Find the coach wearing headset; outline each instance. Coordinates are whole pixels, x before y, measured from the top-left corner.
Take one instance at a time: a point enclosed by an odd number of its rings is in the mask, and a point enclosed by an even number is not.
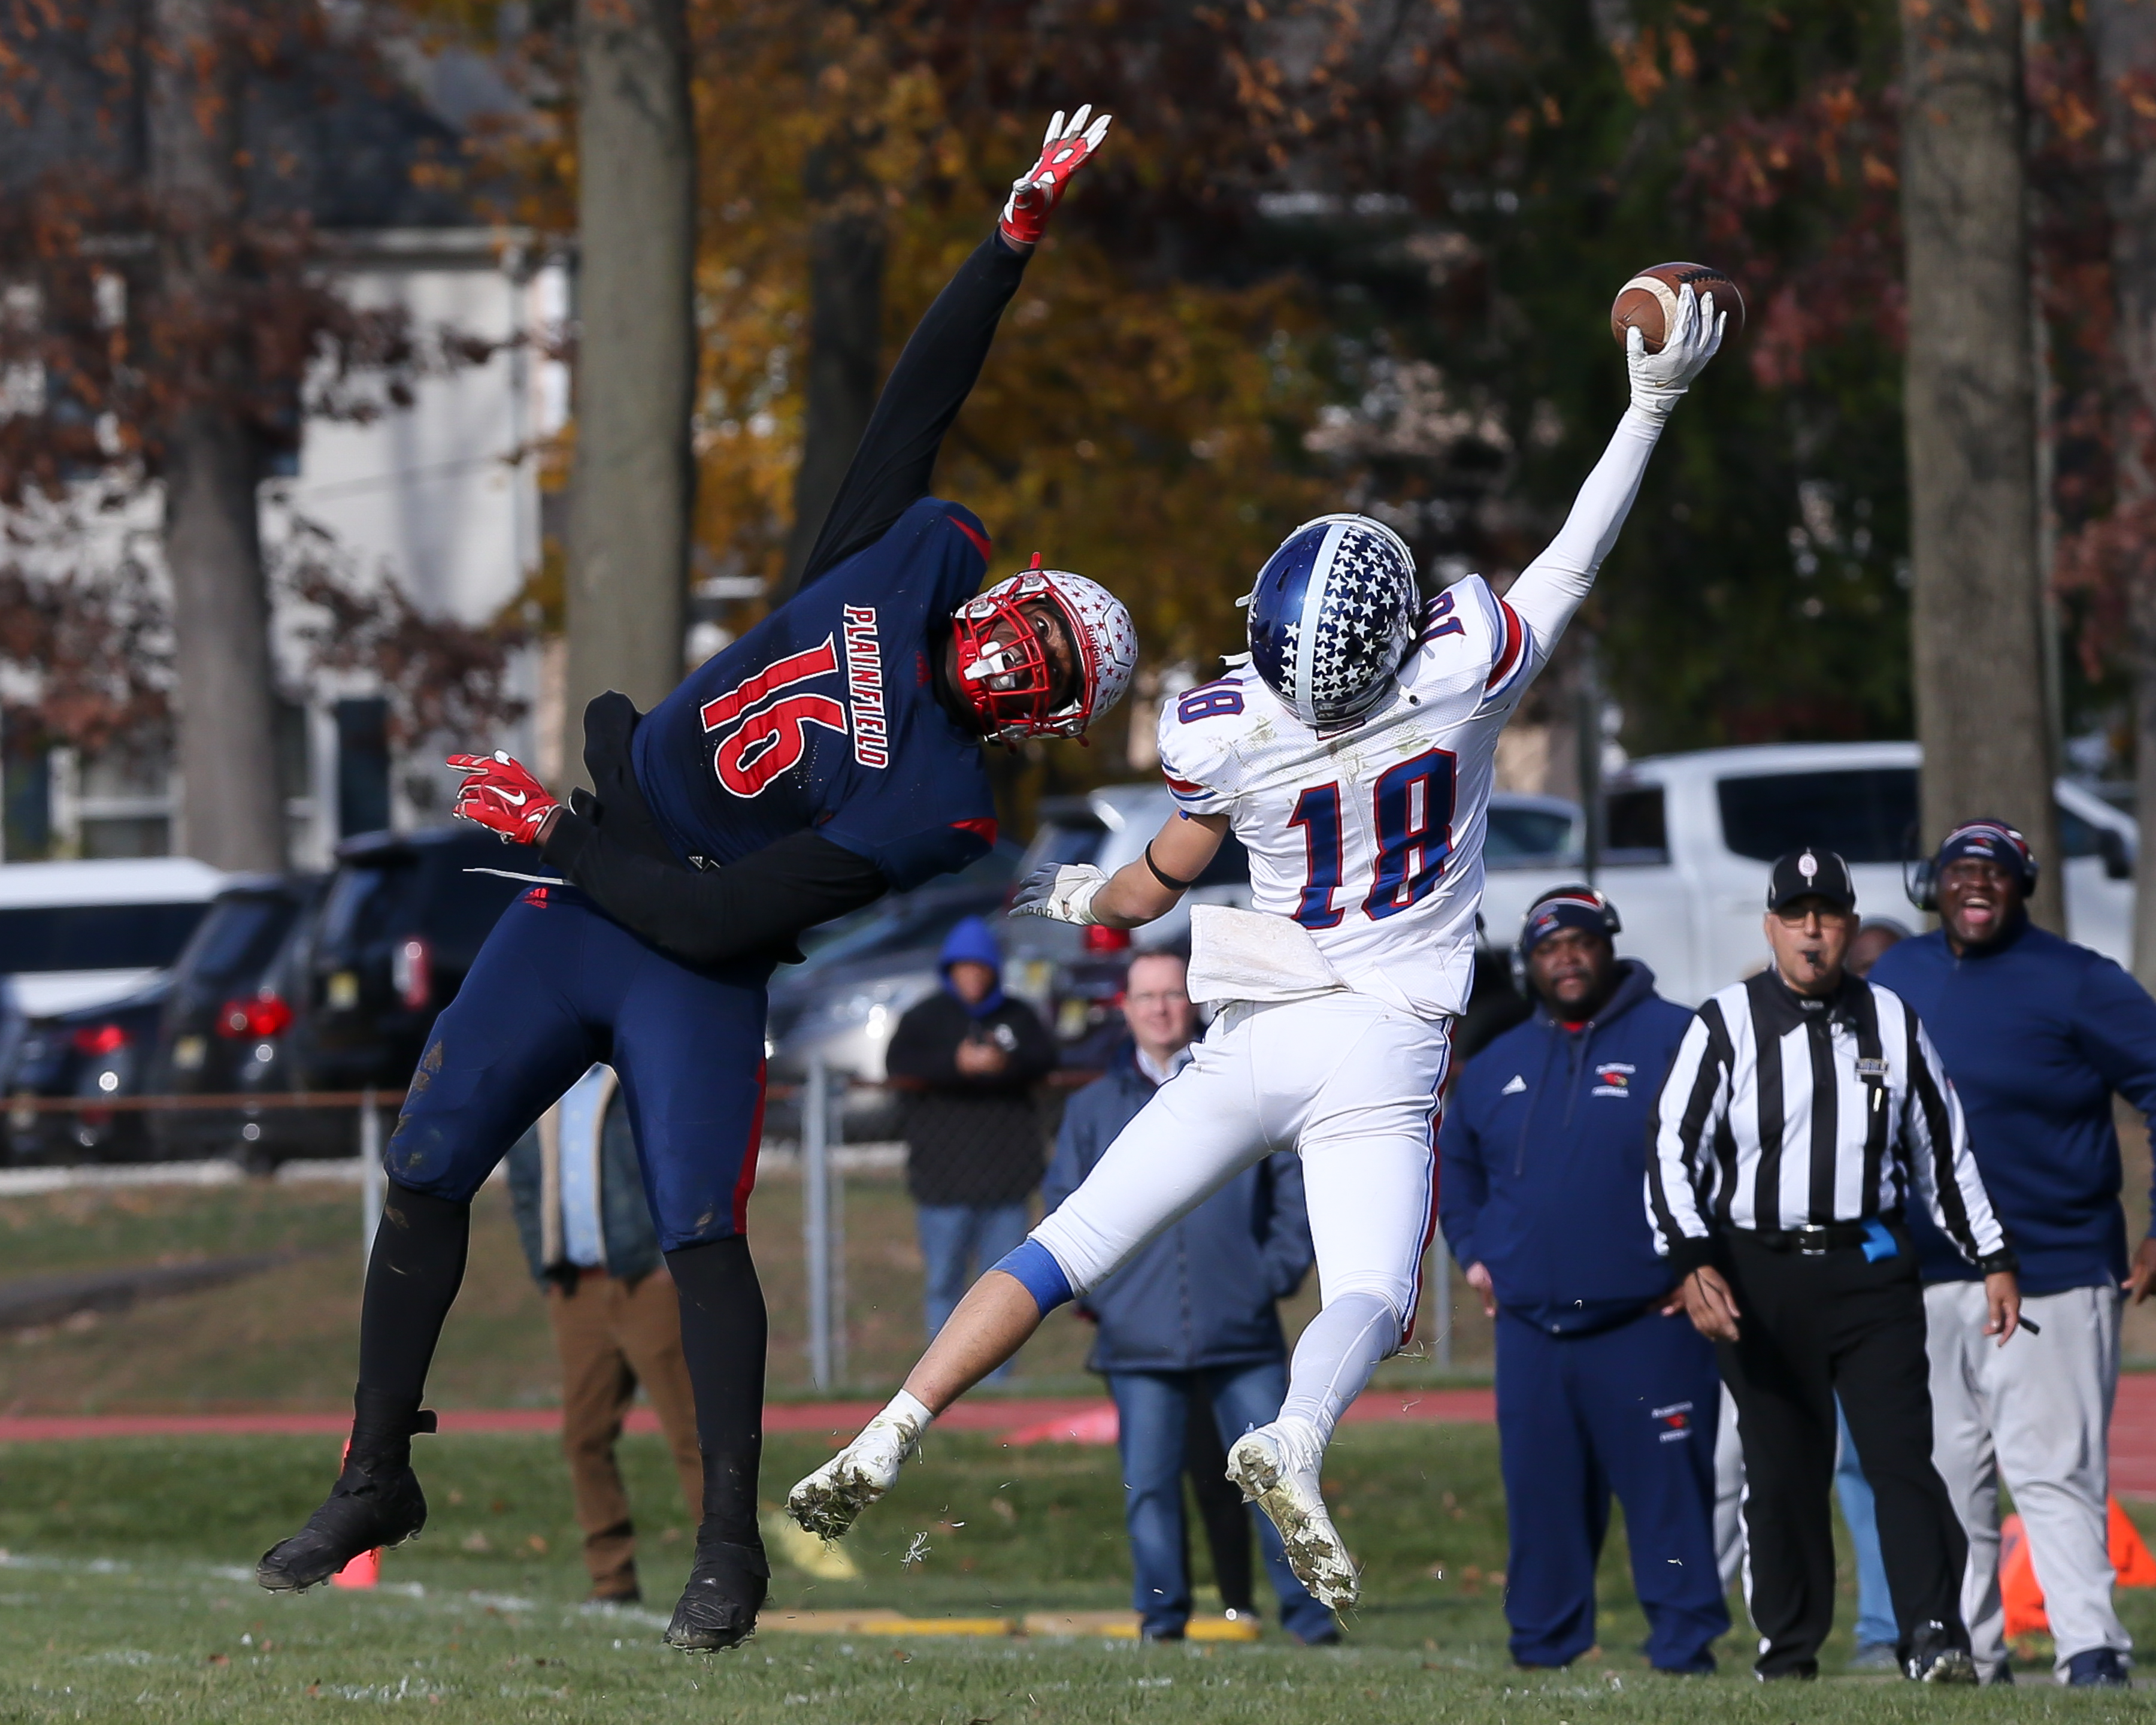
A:
[[[1650,1626],[1645,1652],[1656,1668],[1680,1674],[1712,1671],[1711,1644],[1730,1627],[1712,1538],[1713,1460],[1719,1391],[1713,1351],[1670,1301],[1673,1272],[1657,1254],[1641,1205],[1651,1106],[1692,1014],[1658,996],[1645,966],[1614,955],[1617,911],[1590,886],[1562,886],[1543,895],[1528,911],[1518,948],[1519,971],[1537,1010],[1471,1060],[1448,1101],[1440,1134],[1440,1215],[1449,1246],[1496,1317],[1498,1422],[1510,1538],[1506,1604],[1512,1658],[1523,1667],[1563,1667],[1595,1643],[1594,1579],[1613,1490],[1624,1506],[1636,1589]]]
[[[1942,927],[1882,954],[1871,974],[1917,1009],[1962,1101],[1981,1178],[2020,1257],[2025,1332],[2001,1349],[1984,1342],[1984,1290],[1962,1260],[1912,1206],[1927,1306],[1936,1464],[1953,1495],[1970,1546],[1962,1603],[1980,1675],[2000,1681],[2008,1672],[1998,1568],[1998,1489],[2003,1479],[2022,1516],[2055,1640],[2059,1680],[2079,1686],[2124,1686],[2131,1642],[2113,1608],[2107,1535],[2107,1433],[2119,1366],[2121,1289],[2138,1302],[2156,1282],[2156,1240],[2143,1240],[2128,1266],[2112,1093],[2122,1093],[2145,1116],[2156,1110],[2156,1001],[2114,962],[2031,925],[2025,907],[2039,867],[2022,834],[1999,821],[1968,821],[1947,835],[1915,897],[1935,896]]]

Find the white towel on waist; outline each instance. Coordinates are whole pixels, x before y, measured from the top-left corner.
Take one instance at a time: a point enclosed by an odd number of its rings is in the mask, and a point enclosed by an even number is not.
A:
[[[1349,989],[1303,927],[1286,916],[1216,905],[1199,904],[1191,909],[1193,954],[1188,970],[1188,993],[1195,1002],[1291,1001]]]

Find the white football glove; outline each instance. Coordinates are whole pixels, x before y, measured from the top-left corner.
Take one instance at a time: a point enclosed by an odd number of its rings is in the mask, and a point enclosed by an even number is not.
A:
[[[1627,362],[1633,407],[1665,418],[1721,346],[1727,313],[1714,311],[1711,292],[1703,305],[1690,284],[1679,288],[1675,318],[1660,352],[1648,353],[1642,331],[1635,325],[1627,331]]]
[[[1093,901],[1110,877],[1091,865],[1050,865],[1034,870],[1018,888],[1009,910],[1012,916],[1035,916],[1073,924],[1089,925],[1100,922],[1092,911]]]

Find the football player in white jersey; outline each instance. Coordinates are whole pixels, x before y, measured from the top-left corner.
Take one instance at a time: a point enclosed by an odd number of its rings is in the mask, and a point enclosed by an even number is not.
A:
[[[1137,862],[1109,877],[1084,865],[1045,868],[1023,886],[1013,911],[1132,928],[1175,905],[1231,829],[1250,854],[1253,910],[1195,906],[1190,993],[1220,1007],[1192,1063],[1161,1088],[1073,1195],[969,1291],[891,1403],[853,1443],[793,1490],[788,1509],[808,1530],[834,1538],[888,1488],[930,1420],[1015,1352],[1052,1308],[1091,1288],[1161,1230],[1265,1154],[1293,1144],[1300,1152],[1324,1306],[1298,1340],[1281,1414],[1232,1446],[1228,1475],[1278,1526],[1296,1574],[1329,1606],[1354,1602],[1356,1572],[1319,1495],[1320,1461],[1337,1420],[1378,1366],[1413,1332],[1422,1261],[1435,1224],[1435,1126],[1454,1019],[1466,1005],[1496,735],[1584,598],[1625,520],[1666,416],[1720,344],[1723,317],[1686,287],[1663,348],[1650,355],[1635,330],[1627,349],[1632,403],[1554,542],[1500,597],[1476,575],[1420,603],[1409,550],[1387,526],[1360,516],[1328,516],[1296,530],[1261,570],[1248,601],[1250,654],[1220,680],[1187,691],[1160,716],[1160,756],[1179,809]]]

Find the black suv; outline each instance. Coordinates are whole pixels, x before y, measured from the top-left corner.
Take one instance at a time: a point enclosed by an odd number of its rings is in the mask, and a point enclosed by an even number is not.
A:
[[[295,1088],[293,1053],[296,965],[311,913],[321,901],[326,876],[251,877],[221,892],[176,965],[151,1064],[150,1089],[173,1096],[283,1092]],[[236,1152],[250,1163],[265,1164],[315,1149],[326,1126],[288,1110],[178,1109],[151,1116],[150,1132],[161,1158],[182,1159]],[[342,1122],[330,1128],[336,1151],[350,1153],[353,1132]]]
[[[365,835],[346,842],[300,958],[295,1048],[303,1089],[331,1091],[380,1087],[388,1102],[401,1096],[419,1059],[436,1016],[454,996],[497,918],[528,884],[485,870],[536,873],[536,853],[466,828]]]
[[[59,1014],[29,1027],[18,1046],[7,1081],[11,1097],[127,1097],[145,1093],[157,1029],[171,985],[170,977],[162,977],[123,1000]],[[7,1160],[14,1163],[140,1162],[151,1155],[152,1141],[144,1111],[92,1108],[48,1114],[12,1104],[7,1114]]]

